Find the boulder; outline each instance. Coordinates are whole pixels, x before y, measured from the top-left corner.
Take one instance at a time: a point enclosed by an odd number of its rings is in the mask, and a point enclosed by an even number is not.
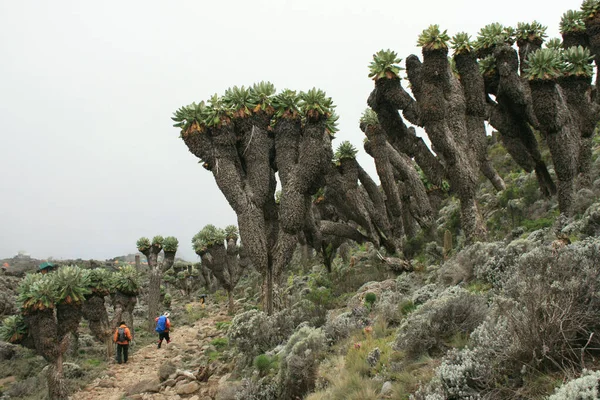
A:
[[[141,381],[134,385],[127,388],[127,397],[135,394],[151,392],[152,393],[158,393],[160,390],[160,382],[156,379],[145,380]]]
[[[162,383],[163,386],[170,387],[174,387],[177,382],[173,379],[168,379]]]
[[[170,361],[166,362],[160,366],[158,373],[159,378],[161,382],[165,381],[170,378],[168,377],[171,375],[176,373],[177,369],[175,365]]]
[[[393,394],[393,389],[392,384],[390,381],[386,381],[383,385],[380,394],[383,396],[388,396]]]
[[[97,387],[106,388],[111,388],[115,387],[115,382],[111,379],[102,379],[97,383]]]
[[[4,342],[0,342],[0,361],[9,360],[13,358],[16,354],[17,350],[17,346],[10,343]]]
[[[176,387],[176,393],[180,395],[188,395],[193,393],[197,391],[200,387],[200,385],[195,381],[191,381],[193,382],[182,383],[178,383]]]

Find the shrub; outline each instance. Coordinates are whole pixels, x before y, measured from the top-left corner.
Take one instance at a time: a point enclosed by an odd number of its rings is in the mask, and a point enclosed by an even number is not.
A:
[[[593,351],[596,355],[600,342],[590,333],[598,331],[597,309],[600,305],[600,238],[589,238],[563,248],[557,255],[549,247],[537,247],[521,256],[503,286],[503,296],[495,298],[488,317],[484,323],[472,332],[468,348],[449,352],[436,372],[436,376],[422,392],[446,398],[457,398],[458,394],[485,397],[493,393],[495,398],[508,398],[527,381],[526,377],[542,373],[577,371],[581,366],[581,359],[587,355],[585,351]]]
[[[210,344],[220,351],[227,347],[229,343],[228,339],[223,337],[221,338],[216,338],[211,341]]]
[[[325,335],[321,329],[303,326],[290,337],[283,350],[280,365],[278,380],[281,390],[281,399],[293,399],[304,395],[314,389],[315,385],[317,368],[319,360],[326,347]]]
[[[273,323],[266,313],[256,310],[251,310],[234,316],[228,331],[227,336],[231,344],[235,345],[240,353],[245,357],[247,362],[253,360],[255,356],[264,353],[274,346],[273,333]]]
[[[397,325],[401,320],[404,315],[403,311],[399,305],[404,303],[404,297],[397,293],[393,292],[386,292],[384,296],[382,296],[375,306],[374,310],[377,315],[381,318],[387,323],[393,325]]]
[[[273,380],[267,377],[255,380],[251,379],[243,379],[242,384],[235,396],[235,400],[275,400],[279,399],[278,394],[279,388]]]
[[[266,375],[271,369],[277,366],[277,357],[272,357],[266,354],[262,354],[254,358],[253,365],[258,371],[261,377],[262,376]]]
[[[568,369],[579,364],[578,354],[591,333],[598,329],[597,309],[600,305],[600,239],[594,238],[577,242],[564,248],[558,253],[547,247],[539,247],[522,256],[515,271],[504,286],[504,292],[511,298],[513,307],[504,307],[515,341],[514,357],[536,369],[554,368],[558,365]],[[593,343],[600,343],[594,338]]]
[[[163,300],[163,304],[165,308],[170,308],[171,306],[172,300],[172,296],[168,293],[166,293]]]
[[[475,278],[483,284],[489,283],[496,288],[502,288],[503,284],[510,276],[514,267],[517,263],[520,256],[533,248],[533,244],[530,240],[518,239],[506,245],[500,242],[490,243],[480,248],[487,248],[486,256],[481,258],[479,262],[473,264],[473,273]]]
[[[550,400],[569,400],[573,399],[584,400],[592,400],[600,398],[600,393],[598,389],[600,382],[600,371],[589,371],[584,369],[580,377],[564,384],[556,390],[554,394],[547,399]]]
[[[302,300],[291,307],[280,311],[271,316],[261,311],[252,310],[236,315],[233,319],[227,333],[229,343],[237,347],[247,365],[251,364],[255,357],[266,352],[284,341],[293,333],[295,329],[303,323],[314,324],[324,322],[324,310],[315,307],[313,303],[306,300]]]
[[[349,336],[354,331],[362,328],[368,325],[370,322],[367,317],[367,311],[363,308],[355,308],[350,312],[346,312],[335,316],[333,313],[328,314],[327,321],[323,329],[326,337],[329,343],[334,343]]]
[[[443,264],[439,272],[439,280],[446,285],[455,285],[460,282],[466,281],[467,282],[473,279],[475,271],[478,267],[484,265],[490,261],[504,244],[500,242],[492,242],[488,243],[482,242],[479,242],[467,247]]]
[[[433,298],[436,297],[439,292],[439,287],[435,284],[428,284],[421,287],[415,291],[412,295],[412,301],[415,305],[419,305],[423,304]]]
[[[376,297],[375,293],[369,292],[367,293],[366,294],[364,299],[365,303],[365,304],[369,310],[370,310],[377,299],[377,295]]]
[[[408,357],[415,358],[427,352],[438,352],[448,346],[445,342],[458,333],[468,334],[483,321],[486,313],[486,306],[484,296],[477,295],[460,288],[453,287],[443,292],[440,296],[429,301],[413,312],[403,321],[398,330],[395,346],[398,350],[405,352]]]

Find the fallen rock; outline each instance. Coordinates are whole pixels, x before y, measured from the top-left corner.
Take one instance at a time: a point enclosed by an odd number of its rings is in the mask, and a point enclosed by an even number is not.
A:
[[[97,383],[97,387],[106,388],[110,388],[115,387],[115,382],[111,379],[102,379]]]
[[[167,362],[162,364],[159,369],[158,373],[160,381],[166,381],[170,376],[175,374],[177,370],[176,366],[171,361],[167,361]]]
[[[387,396],[393,394],[393,389],[392,384],[390,381],[386,381],[383,385],[380,394],[383,396]]]
[[[169,379],[162,383],[163,386],[170,387],[174,387],[177,382],[173,379]]]
[[[192,372],[184,370],[177,370],[176,373],[177,376],[183,376],[191,380],[196,380],[196,377]]]
[[[12,359],[15,355],[17,350],[17,346],[13,344],[5,342],[0,342],[0,361]]]
[[[188,383],[178,384],[176,387],[176,393],[180,395],[186,395],[191,394],[197,391],[200,387],[200,385],[195,381],[193,381]]]
[[[152,379],[148,380],[144,380],[128,388],[126,391],[127,396],[130,396],[134,394],[145,393],[147,392],[156,393],[160,391],[160,382],[156,379]]]

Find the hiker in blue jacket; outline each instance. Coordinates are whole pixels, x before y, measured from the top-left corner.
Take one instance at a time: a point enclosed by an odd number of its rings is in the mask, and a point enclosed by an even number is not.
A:
[[[158,343],[158,347],[156,348],[161,348],[162,341],[165,340],[167,344],[171,342],[169,335],[170,328],[171,326],[169,318],[170,314],[169,312],[165,312],[164,314],[154,320],[156,321],[156,326],[155,331],[159,334]]]

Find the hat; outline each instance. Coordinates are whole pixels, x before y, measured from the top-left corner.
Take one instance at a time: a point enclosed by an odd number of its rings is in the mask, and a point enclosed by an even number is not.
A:
[[[167,311],[163,314],[165,317],[169,317],[170,315],[171,314]]]

